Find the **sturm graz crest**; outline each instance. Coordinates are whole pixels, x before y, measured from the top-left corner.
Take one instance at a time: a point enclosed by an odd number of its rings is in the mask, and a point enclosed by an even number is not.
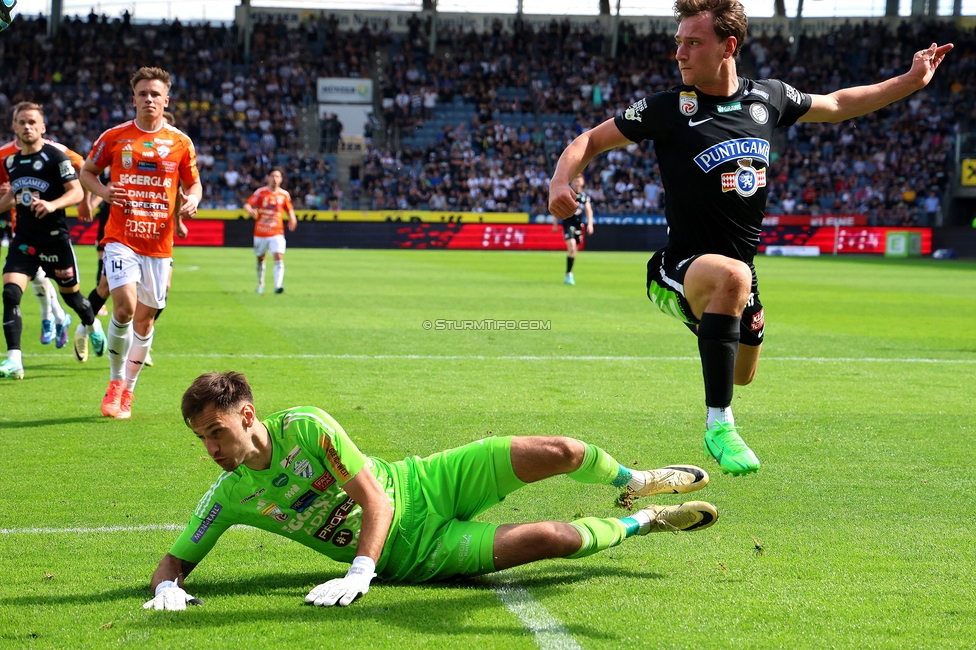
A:
[[[766,168],[756,169],[752,166],[752,159],[746,158],[737,161],[739,169],[734,172],[722,174],[722,192],[734,191],[745,198],[754,195],[760,187],[766,187]]]

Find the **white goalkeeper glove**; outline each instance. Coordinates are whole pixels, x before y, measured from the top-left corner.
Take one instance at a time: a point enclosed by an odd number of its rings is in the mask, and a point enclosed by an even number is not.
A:
[[[202,605],[203,601],[193,597],[186,592],[174,581],[163,581],[157,586],[154,598],[146,602],[143,606],[144,609],[165,610],[185,610],[188,603],[196,605]]]
[[[306,602],[319,606],[332,606],[338,603],[341,606],[347,606],[360,596],[368,592],[371,580],[375,575],[375,564],[371,558],[364,556],[358,556],[354,560],[345,577],[331,580],[312,589],[306,597]]]

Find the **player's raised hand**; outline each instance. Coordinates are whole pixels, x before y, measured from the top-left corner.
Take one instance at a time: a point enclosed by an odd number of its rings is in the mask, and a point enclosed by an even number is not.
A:
[[[312,589],[306,597],[306,602],[318,606],[332,606],[337,604],[341,606],[347,606],[360,596],[368,592],[371,580],[375,575],[375,565],[370,558],[360,556],[356,558],[345,577],[331,580]]]
[[[156,594],[154,598],[146,602],[143,606],[144,609],[164,610],[173,611],[184,610],[187,608],[187,604],[202,605],[204,601],[194,598],[185,591],[174,581],[164,581],[159,584],[156,589]]]
[[[181,186],[180,191],[181,205],[179,213],[182,218],[191,218],[196,215],[199,199],[193,194],[187,194]]]
[[[573,215],[579,207],[576,192],[568,185],[562,185],[556,186],[550,185],[549,192],[549,212],[558,219],[565,219]]]
[[[923,87],[930,82],[937,68],[944,58],[946,54],[954,48],[953,44],[946,44],[939,47],[936,43],[932,43],[929,48],[916,52],[913,59],[912,66],[908,74],[919,79]]]

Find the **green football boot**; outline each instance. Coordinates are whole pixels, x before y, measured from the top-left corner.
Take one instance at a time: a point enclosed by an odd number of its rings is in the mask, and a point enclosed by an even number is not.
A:
[[[737,476],[758,472],[760,466],[760,462],[754,453],[739,436],[735,426],[724,422],[716,422],[704,433],[704,450],[717,461],[723,473],[730,473]]]

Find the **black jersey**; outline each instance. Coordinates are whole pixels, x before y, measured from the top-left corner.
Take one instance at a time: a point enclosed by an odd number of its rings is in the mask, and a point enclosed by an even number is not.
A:
[[[577,200],[579,205],[574,214],[560,222],[565,226],[569,225],[578,227],[582,225],[585,214],[585,205],[591,203],[591,199],[587,194],[580,192],[577,196]]]
[[[758,247],[767,194],[767,171],[770,160],[770,139],[775,128],[792,125],[810,109],[811,97],[778,80],[752,80],[739,77],[738,91],[727,97],[708,96],[691,86],[681,86],[641,99],[615,118],[615,124],[622,134],[632,141],[653,140],[666,194],[666,213],[669,229],[669,246],[682,256],[713,253],[751,263]]]
[[[29,154],[19,151],[7,157],[3,162],[15,200],[17,219],[15,235],[20,240],[31,242],[42,242],[53,239],[68,238],[68,231],[63,208],[38,219],[30,207],[35,199],[54,201],[65,194],[64,184],[79,178],[69,157],[51,144],[44,144],[39,151]]]

